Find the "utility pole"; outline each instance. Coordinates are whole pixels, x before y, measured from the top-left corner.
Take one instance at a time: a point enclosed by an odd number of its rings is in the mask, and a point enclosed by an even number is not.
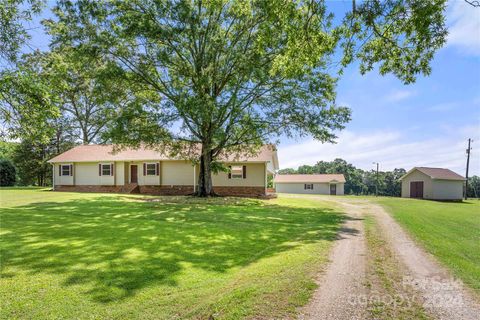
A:
[[[371,164],[376,164],[376,188],[375,195],[377,198],[378,194],[379,180],[378,174],[379,176],[379,164],[378,162],[374,162]]]
[[[465,200],[467,200],[468,188],[468,184],[469,168],[469,164],[471,149],[471,143],[472,139],[470,137],[468,140],[468,148],[466,149],[467,157],[466,172],[466,176],[465,193]]]

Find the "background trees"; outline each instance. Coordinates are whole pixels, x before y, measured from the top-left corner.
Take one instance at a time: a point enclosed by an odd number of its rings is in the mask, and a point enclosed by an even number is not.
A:
[[[4,159],[0,159],[0,186],[12,186],[15,184],[16,178],[16,171],[14,166],[10,160]]]

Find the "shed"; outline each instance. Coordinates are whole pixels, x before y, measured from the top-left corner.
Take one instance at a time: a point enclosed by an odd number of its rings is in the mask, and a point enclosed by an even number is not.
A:
[[[340,195],[344,195],[344,190],[345,178],[343,174],[281,174],[274,177],[274,185],[277,193],[311,194]]]
[[[400,178],[402,185],[402,197],[407,198],[416,198],[438,200],[461,200],[463,196],[464,184],[466,179],[462,176],[448,169],[442,168],[419,167],[415,167]]]

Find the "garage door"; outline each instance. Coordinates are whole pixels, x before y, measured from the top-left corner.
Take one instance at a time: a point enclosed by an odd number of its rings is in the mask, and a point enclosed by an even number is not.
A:
[[[414,181],[410,182],[410,197],[413,198],[423,198],[423,191],[424,185],[423,181]]]

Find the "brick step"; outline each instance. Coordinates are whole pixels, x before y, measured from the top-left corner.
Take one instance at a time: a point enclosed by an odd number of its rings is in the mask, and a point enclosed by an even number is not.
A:
[[[121,190],[122,193],[127,193],[129,194],[138,193],[140,192],[139,187],[137,183],[128,183],[123,186]]]

